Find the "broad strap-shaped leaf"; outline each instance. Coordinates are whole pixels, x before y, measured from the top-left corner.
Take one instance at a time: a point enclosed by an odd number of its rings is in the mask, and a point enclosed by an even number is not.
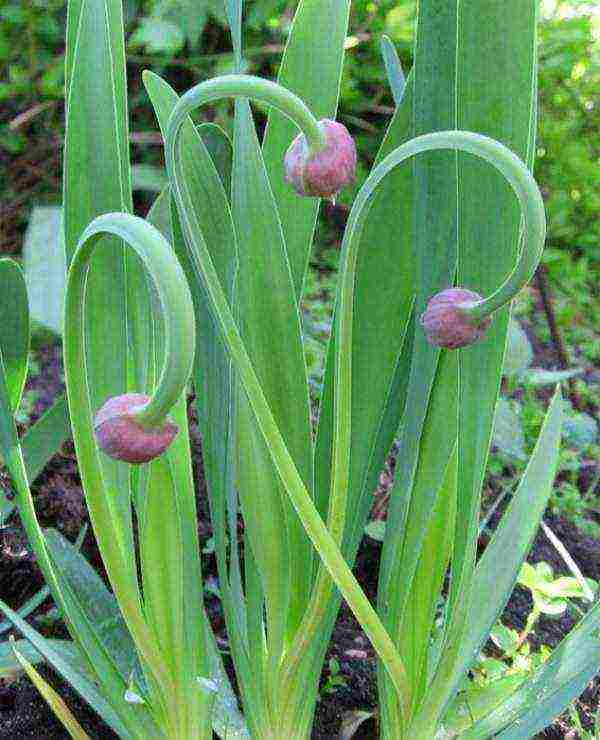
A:
[[[549,659],[538,668],[530,679],[526,681],[502,704],[461,736],[468,740],[484,740],[492,736],[504,740],[527,740],[547,726],[581,693],[592,678],[597,674],[600,663],[600,603],[596,603],[574,629],[566,636],[552,653]]]
[[[456,267],[457,243],[456,152],[440,151],[421,154],[414,161],[414,222],[413,245],[415,257],[415,334],[408,392],[406,422],[401,435],[399,457],[403,462],[396,476],[388,514],[388,535],[384,542],[378,592],[382,603],[388,604],[388,611],[382,615],[386,624],[394,631],[401,620],[419,556],[420,543],[425,535],[428,520],[438,489],[426,488],[424,497],[413,496],[411,491],[418,464],[419,446],[440,353],[426,342],[418,320],[429,297],[452,283]],[[418,135],[438,130],[456,129],[455,90],[457,61],[454,40],[456,35],[457,19],[456,3],[443,0],[425,0],[419,7],[415,56],[412,78],[414,87],[412,133]],[[444,446],[449,456],[453,447],[451,443]],[[440,464],[445,470],[447,461]]]
[[[497,138],[526,159],[532,115],[532,96],[534,33],[531,21],[522,22],[517,2],[512,10],[486,0],[465,4],[428,0],[421,3],[415,60],[415,134],[442,127],[472,130]],[[490,166],[464,154],[437,153],[420,157],[415,164],[416,189],[416,247],[419,260],[417,314],[421,313],[428,297],[456,281],[461,285],[487,295],[503,281],[517,258],[519,213],[517,201]],[[458,490],[455,540],[446,642],[442,650],[442,672],[446,670],[462,631],[474,563],[478,505],[500,375],[506,332],[506,319],[499,315],[486,341],[457,353],[458,367],[451,370],[456,388],[447,390],[454,398],[460,393],[454,417],[449,398],[439,400],[452,422],[446,426],[448,454],[458,439]],[[390,508],[391,532],[400,534],[384,544],[381,600],[390,602],[396,620],[401,620],[436,489],[429,488],[424,499],[414,496],[422,436],[438,411],[430,409],[436,384],[446,382],[436,364],[439,352],[426,344],[422,330],[418,326],[407,407],[409,411],[400,456],[404,462]],[[519,65],[518,74],[510,72],[514,63]],[[506,218],[494,218],[501,209]],[[506,73],[498,74],[498,63]]]
[[[84,229],[93,218],[106,212],[131,211],[132,203],[129,160],[123,19],[121,0],[70,0],[68,7],[66,65],[66,124],[63,203],[67,268],[71,264],[78,241]],[[150,329],[146,321],[150,313],[144,272],[136,258],[127,254],[118,238],[107,237],[103,246],[94,255],[86,289],[85,336],[86,342],[85,361],[92,412],[96,411],[109,397],[131,390],[145,392]],[[103,455],[100,462],[103,477],[113,491],[110,526],[116,529],[129,554],[124,560],[129,569],[128,577],[132,581],[136,576],[131,514],[130,474],[127,466]],[[85,494],[89,503],[102,492],[88,489]],[[95,531],[97,525],[92,504],[91,513]]]
[[[71,434],[70,421],[66,397],[62,394],[45,413],[26,431],[21,440],[21,445],[28,479],[31,483],[38,477],[48,462],[59,450],[62,444]]]
[[[353,514],[349,519],[346,540],[351,552],[358,546],[370,504],[370,498],[399,424],[402,413],[410,363],[411,326],[409,322],[414,298],[414,264],[410,245],[412,237],[412,170],[409,164],[388,174],[375,193],[360,240],[355,289],[352,359],[352,442],[348,508]],[[315,453],[317,505],[322,516],[326,517],[330,483],[331,449],[333,434],[333,396],[335,333],[335,325],[328,352]],[[376,164],[410,137],[412,113],[411,87],[409,83],[405,100],[395,114],[377,157]]]
[[[25,383],[27,372],[30,337],[29,315],[27,291],[23,274],[20,267],[13,259],[0,259],[0,294],[2,298],[0,305],[0,353],[2,357],[9,399],[10,408],[14,412],[18,409]]]
[[[299,96],[308,106],[317,118],[335,118],[337,108],[350,6],[349,0],[301,0],[298,5],[278,75],[278,82]],[[264,158],[280,218],[288,254],[296,298],[300,298],[309,257],[319,204],[319,199],[300,198],[284,180],[283,160],[285,152],[298,131],[292,122],[277,110],[271,108],[263,144]]]
[[[184,234],[176,208],[170,204],[170,195],[166,191],[158,198],[148,218],[170,239],[185,271],[193,298],[197,329],[194,380],[199,425],[202,435],[204,473],[207,480],[222,600],[228,624],[237,624],[237,629],[230,630],[230,643],[238,671],[250,677],[244,643],[245,625],[245,608],[240,585],[234,598],[227,575],[230,561],[232,572],[238,572],[237,582],[241,584],[235,533],[237,510],[237,501],[233,487],[233,473],[231,445],[231,380],[230,362],[221,342],[199,271],[198,257],[189,234]],[[227,297],[231,302],[236,268],[236,239],[228,199],[231,171],[231,145],[225,135],[214,124],[204,124],[196,129],[190,119],[183,124],[179,147],[188,205],[196,231],[194,238],[203,240],[210,251],[220,280]],[[153,103],[161,129],[165,132],[168,118],[179,97],[158,75],[145,72],[144,82]],[[233,536],[228,522],[228,507],[233,511]],[[228,556],[228,540],[232,542]]]
[[[53,560],[85,611],[87,619],[97,633],[101,641],[111,655],[123,678],[124,682],[128,681],[137,659],[134,645],[127,629],[115,598],[108,590],[100,577],[76,548],[56,530],[46,529],[44,533],[46,543]]]
[[[457,111],[458,127],[487,135],[503,143],[527,163],[532,158],[535,115],[536,35],[537,4],[511,0],[500,5],[492,0],[480,0],[470,5],[460,4],[458,28]],[[459,460],[457,526],[453,562],[452,599],[461,601],[468,591],[475,559],[481,489],[489,450],[496,400],[499,389],[508,327],[509,311],[508,307],[495,314],[492,326],[485,340],[460,354],[458,455]],[[486,163],[476,161],[474,157],[458,153],[459,239],[457,284],[472,289],[485,296],[493,292],[513,267],[518,257],[520,213],[517,200],[502,176]]]
[[[313,490],[313,464],[308,385],[301,336],[300,318],[282,229],[247,101],[236,101],[232,204],[238,243],[245,246],[239,252],[239,275],[236,288],[236,308],[240,332],[267,400],[298,470],[309,492]],[[236,421],[238,465],[236,473],[242,507],[254,556],[262,578],[273,575],[277,581],[264,585],[268,613],[279,625],[294,633],[305,611],[311,584],[312,547],[296,514],[282,487],[245,396],[240,393]],[[256,495],[262,498],[261,511],[256,510]],[[288,598],[287,626],[282,618]],[[254,470],[246,463],[255,460]]]
[[[463,660],[456,670],[465,670],[485,641],[493,625],[501,613],[517,580],[520,569],[535,535],[552,489],[558,462],[563,414],[561,392],[557,389],[550,405],[536,445],[520,484],[495,533],[475,569],[473,584],[473,603],[478,605],[469,612],[464,636],[461,642],[460,656]]]
[[[43,334],[48,333],[53,337],[62,335],[62,329],[66,275],[65,239],[62,206],[36,206],[32,210],[23,244],[23,266],[28,292],[33,333],[41,330]]]

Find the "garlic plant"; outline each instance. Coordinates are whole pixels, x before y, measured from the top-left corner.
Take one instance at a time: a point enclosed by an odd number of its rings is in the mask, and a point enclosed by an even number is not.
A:
[[[237,73],[205,80],[180,96],[160,77],[147,71],[143,79],[163,134],[168,183],[145,220],[132,214],[121,1],[69,0],[67,42],[67,118],[64,201],[68,277],[64,323],[64,352],[69,414],[86,501],[112,592],[107,591],[75,549],[37,523],[13,416],[25,378],[28,326],[23,278],[13,262],[0,262],[0,284],[15,295],[15,320],[1,335],[0,412],[0,452],[18,493],[19,512],[72,641],[46,641],[6,604],[0,607],[42,657],[80,692],[120,737],[189,739],[210,737],[307,738],[311,732],[321,669],[342,596],[350,606],[378,654],[382,738],[528,737],[549,722],[595,673],[600,656],[598,604],[528,681],[484,699],[465,729],[458,690],[510,594],[552,488],[560,437],[561,401],[557,390],[522,482],[484,555],[476,561],[479,501],[502,365],[510,302],[534,273],[544,247],[545,221],[542,197],[530,173],[535,137],[535,2],[421,1],[414,69],[405,84],[388,41],[383,48],[396,106],[375,165],[355,197],[344,234],[334,323],[316,432],[313,436],[299,307],[320,197],[332,198],[355,177],[356,153],[351,135],[335,118],[349,11],[347,0],[301,0],[276,82],[242,73],[241,1],[227,1]],[[243,717],[224,672],[204,605],[186,405],[189,382],[195,390],[224,616]],[[380,469],[400,428],[401,443],[384,544],[377,609],[371,605],[351,572]],[[190,113],[223,98],[234,100],[233,141],[215,124],[193,125]],[[73,736],[86,736],[38,676],[39,685]],[[263,142],[259,142],[249,100],[270,108]],[[14,646],[19,660],[36,677],[22,642]],[[217,147],[231,154],[231,164],[211,155]]]

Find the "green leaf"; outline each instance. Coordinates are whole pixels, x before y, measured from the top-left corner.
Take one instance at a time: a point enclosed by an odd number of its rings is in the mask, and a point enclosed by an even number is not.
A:
[[[62,328],[66,271],[66,263],[62,208],[58,206],[38,206],[33,209],[25,236],[23,250],[23,265],[30,305],[31,318],[35,328],[40,327],[58,336],[62,336]]]
[[[508,456],[521,461],[526,459],[525,446],[525,438],[521,420],[519,414],[515,411],[513,403],[505,398],[499,398],[496,407],[492,437],[492,443],[503,453]]]
[[[495,533],[476,567],[472,589],[473,601],[478,606],[469,610],[452,677],[447,677],[449,686],[456,686],[482,646],[496,620],[507,602],[517,580],[521,566],[535,535],[551,492],[558,461],[562,415],[562,398],[557,390],[549,408],[535,448],[519,486]]]
[[[50,707],[53,712],[58,718],[74,740],[89,740],[88,736],[70,711],[65,703],[59,695],[39,674],[27,659],[20,653],[13,640],[12,647],[15,657]]]
[[[7,640],[0,643],[0,678],[11,680],[19,676],[24,671],[14,656],[12,644]],[[24,639],[13,643],[19,651],[30,663],[35,664],[41,663],[46,659],[28,640]],[[65,655],[71,651],[74,661],[79,653],[71,640],[56,639],[47,639],[46,642],[54,651],[60,652]],[[13,626],[11,622],[7,620],[10,630]]]
[[[72,643],[66,641],[48,640],[32,628],[1,600],[0,609],[4,614],[24,636],[34,648],[59,674],[98,714],[120,737],[126,740],[135,737],[120,720],[92,679],[81,669],[82,657]]]
[[[525,371],[531,363],[533,358],[533,351],[528,338],[518,322],[513,318],[511,318],[508,325],[508,333],[506,350],[504,358],[503,374],[508,376],[519,375]]]
[[[307,105],[317,118],[335,118],[338,100],[344,54],[344,44],[347,34],[350,0],[303,0],[298,4],[279,71],[278,82],[299,96]],[[279,111],[271,108],[263,144],[264,157],[285,240],[296,297],[299,301],[306,272],[319,203],[318,199],[300,198],[284,180],[283,160],[285,152],[297,132],[293,123]]]
[[[381,37],[380,46],[383,60],[392,94],[396,107],[400,105],[404,94],[406,83],[406,79],[395,46],[389,37],[385,35]]]
[[[134,49],[144,48],[149,54],[156,54],[175,55],[182,49],[185,43],[185,37],[181,28],[173,22],[157,16],[143,17],[138,26],[128,40],[129,48]]]
[[[160,215],[168,195],[163,194],[152,210],[152,219],[159,218],[161,228],[172,237],[175,250],[187,276],[194,303],[197,335],[194,379],[200,428],[203,436],[203,457],[205,474],[208,484],[223,603],[228,620],[232,619],[232,613],[244,606],[232,603],[227,577],[227,525],[225,511],[227,494],[232,481],[231,460],[228,452],[230,400],[229,361],[221,344],[203,285],[198,273],[197,257],[190,234],[184,232],[174,207],[167,224],[166,214]],[[180,145],[182,172],[196,239],[203,239],[210,250],[226,293],[230,298],[236,264],[236,240],[225,186],[230,176],[231,162],[229,156],[230,144],[217,126],[200,126],[197,130],[189,119],[182,127]],[[144,83],[154,106],[161,129],[164,134],[169,116],[179,98],[169,85],[156,75],[145,72]],[[242,634],[233,632],[230,636],[233,654],[240,660],[243,653],[238,642]],[[200,577],[194,584],[192,571],[188,568],[185,573],[186,582],[193,579],[187,590],[201,588]],[[187,523],[196,522],[196,515],[189,510]],[[185,407],[181,407],[181,423],[185,428]],[[177,473],[182,466],[180,460],[172,472]],[[210,647],[212,637],[207,637],[205,644]],[[212,161],[209,148],[215,153],[216,159]],[[189,508],[193,501],[186,499]],[[238,662],[238,671],[244,665]],[[181,481],[183,489],[188,484]]]
[[[309,492],[313,489],[313,464],[308,385],[301,336],[300,321],[290,266],[282,229],[247,101],[237,101],[232,184],[232,205],[238,243],[245,246],[239,252],[239,276],[236,292],[236,306],[241,334],[266,398],[297,468]],[[299,625],[307,605],[311,586],[313,549],[293,507],[283,492],[279,478],[245,396],[240,392],[236,414],[239,494],[250,543],[262,577],[271,635],[277,645],[276,630],[289,630],[292,634]],[[257,490],[261,490],[262,510],[256,511],[255,500]],[[255,460],[255,470],[240,463],[249,459]]]
[[[13,413],[18,409],[25,383],[27,372],[30,336],[28,300],[26,285],[23,274],[17,263],[10,259],[0,259],[0,294],[2,298],[0,305],[0,354],[3,364],[10,407]]]
[[[198,132],[207,151],[216,169],[224,189],[227,194],[231,194],[231,175],[233,151],[231,142],[226,134],[217,124],[211,123],[203,123],[198,128]]]
[[[63,443],[71,434],[69,413],[66,399],[64,395],[59,397],[49,409],[42,415],[38,421],[29,428],[21,440],[24,461],[29,482],[33,482],[43,470],[48,461],[57,453]]]
[[[86,613],[86,617],[104,646],[110,654],[125,682],[128,680],[137,659],[134,645],[115,599],[110,593],[99,576],[77,549],[56,530],[47,528],[44,533],[47,546],[56,566]]]
[[[99,214],[132,210],[131,177],[128,156],[127,92],[122,7],[120,0],[70,1],[68,7],[66,65],[66,87],[67,95],[63,206],[67,265],[70,265],[81,234],[90,221]],[[80,362],[85,363],[87,385],[93,413],[109,398],[129,390],[144,392],[146,388],[150,333],[149,318],[151,314],[144,270],[135,256],[127,253],[119,239],[106,237],[94,256],[86,285],[85,338],[86,351]],[[129,469],[121,463],[103,456],[99,458],[104,481],[111,489],[112,527],[117,529],[127,552],[124,560],[130,581],[136,578],[131,512]],[[88,489],[86,495],[89,507],[92,498],[102,496],[102,492]],[[112,566],[104,560],[109,572]]]

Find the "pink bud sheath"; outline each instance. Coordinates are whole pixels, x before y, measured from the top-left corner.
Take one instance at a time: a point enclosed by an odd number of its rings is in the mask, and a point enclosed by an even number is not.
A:
[[[115,459],[135,464],[146,463],[162,454],[177,435],[178,427],[167,419],[158,427],[143,427],[135,417],[150,400],[145,394],[129,393],[109,398],[96,414],[94,421],[94,430],[98,444],[105,454]]]
[[[420,321],[430,344],[449,349],[455,349],[473,344],[481,339],[491,324],[491,318],[487,317],[482,320],[476,321],[460,308],[467,308],[474,303],[482,300],[481,296],[474,292],[461,288],[449,288],[438,293],[429,300],[426,310],[421,317]]]
[[[318,123],[325,132],[326,144],[324,149],[311,154],[305,134],[300,134],[293,140],[284,157],[285,178],[299,195],[327,198],[334,198],[341,189],[354,181],[357,157],[355,144],[345,126],[332,120],[324,119]]]

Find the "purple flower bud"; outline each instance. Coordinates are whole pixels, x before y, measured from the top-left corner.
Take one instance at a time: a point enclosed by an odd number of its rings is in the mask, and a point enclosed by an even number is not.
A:
[[[284,161],[285,178],[299,195],[329,198],[334,198],[341,189],[354,181],[357,157],[355,144],[344,125],[331,120],[324,119],[319,122],[325,133],[326,145],[324,149],[309,156],[309,147],[304,134],[299,134],[293,141],[286,152]]]
[[[465,308],[482,299],[477,293],[461,288],[449,288],[438,293],[429,300],[426,310],[421,317],[420,321],[430,344],[449,349],[455,349],[473,344],[482,338],[491,323],[491,318],[487,317],[477,321],[469,317],[461,308]]]
[[[130,463],[146,463],[162,454],[172,442],[178,431],[178,427],[168,420],[158,427],[143,427],[135,417],[150,400],[145,394],[129,393],[110,398],[95,415],[94,430],[99,447],[110,457]]]

